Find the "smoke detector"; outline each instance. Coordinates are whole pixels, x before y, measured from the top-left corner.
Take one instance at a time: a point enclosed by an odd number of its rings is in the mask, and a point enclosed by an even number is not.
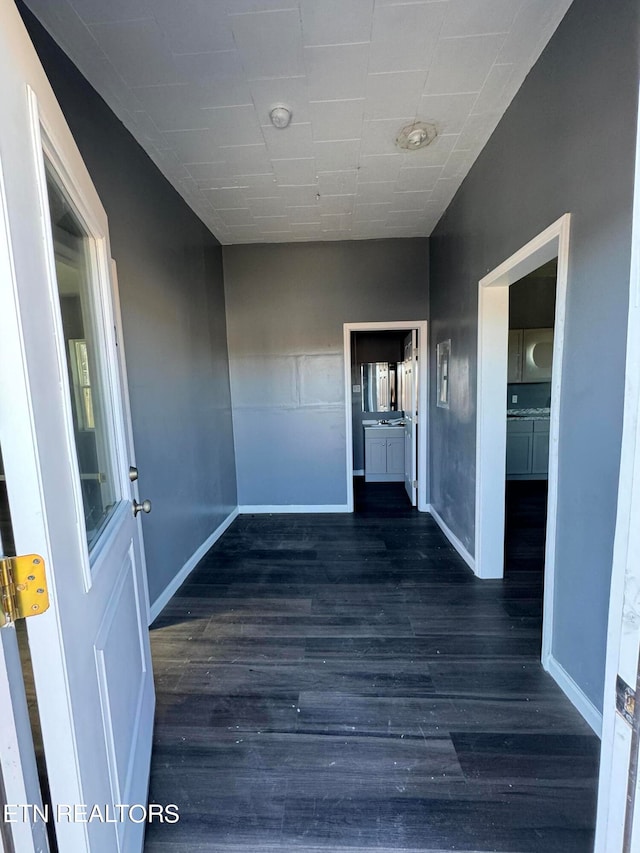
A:
[[[291,120],[292,114],[290,109],[284,105],[277,105],[272,108],[269,115],[272,123],[277,129],[283,129],[287,127]]]
[[[427,146],[436,138],[437,132],[435,125],[420,121],[416,121],[402,128],[396,138],[396,144],[401,148],[408,150],[416,150]]]

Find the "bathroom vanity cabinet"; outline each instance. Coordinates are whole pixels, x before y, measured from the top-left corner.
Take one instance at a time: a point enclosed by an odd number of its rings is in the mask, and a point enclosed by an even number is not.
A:
[[[404,429],[400,427],[387,427],[376,426],[372,427],[365,427],[365,482],[404,482]]]

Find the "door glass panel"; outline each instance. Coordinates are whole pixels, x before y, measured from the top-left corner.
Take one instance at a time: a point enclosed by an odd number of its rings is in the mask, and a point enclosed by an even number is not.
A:
[[[114,460],[111,443],[111,426],[102,350],[100,345],[99,318],[92,282],[92,242],[73,205],[52,169],[47,162],[47,185],[54,249],[56,272],[65,346],[75,442],[79,467],[87,541],[90,549],[96,542],[119,498],[113,464]]]

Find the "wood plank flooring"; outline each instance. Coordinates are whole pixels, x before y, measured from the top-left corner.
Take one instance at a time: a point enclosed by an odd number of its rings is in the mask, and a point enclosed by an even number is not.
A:
[[[151,802],[178,804],[182,818],[178,824],[149,826],[145,853],[328,853],[471,851],[586,853],[592,849],[599,742],[539,663],[545,487],[510,483],[508,508],[507,575],[504,581],[478,581],[450,547],[430,516],[411,510],[398,484],[359,485],[355,515],[268,515],[240,517],[211,550],[155,623],[151,635],[158,701],[150,791]]]

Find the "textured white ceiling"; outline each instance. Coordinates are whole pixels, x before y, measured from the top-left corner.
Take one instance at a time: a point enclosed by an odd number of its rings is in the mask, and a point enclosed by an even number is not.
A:
[[[145,149],[160,169],[223,244],[423,236],[431,232],[572,0],[108,0],[26,0],[31,9]],[[439,128],[436,140],[426,149],[404,153],[394,145],[399,128],[416,119],[432,122]],[[292,124],[283,131],[269,123],[269,110],[280,102],[292,109]]]

